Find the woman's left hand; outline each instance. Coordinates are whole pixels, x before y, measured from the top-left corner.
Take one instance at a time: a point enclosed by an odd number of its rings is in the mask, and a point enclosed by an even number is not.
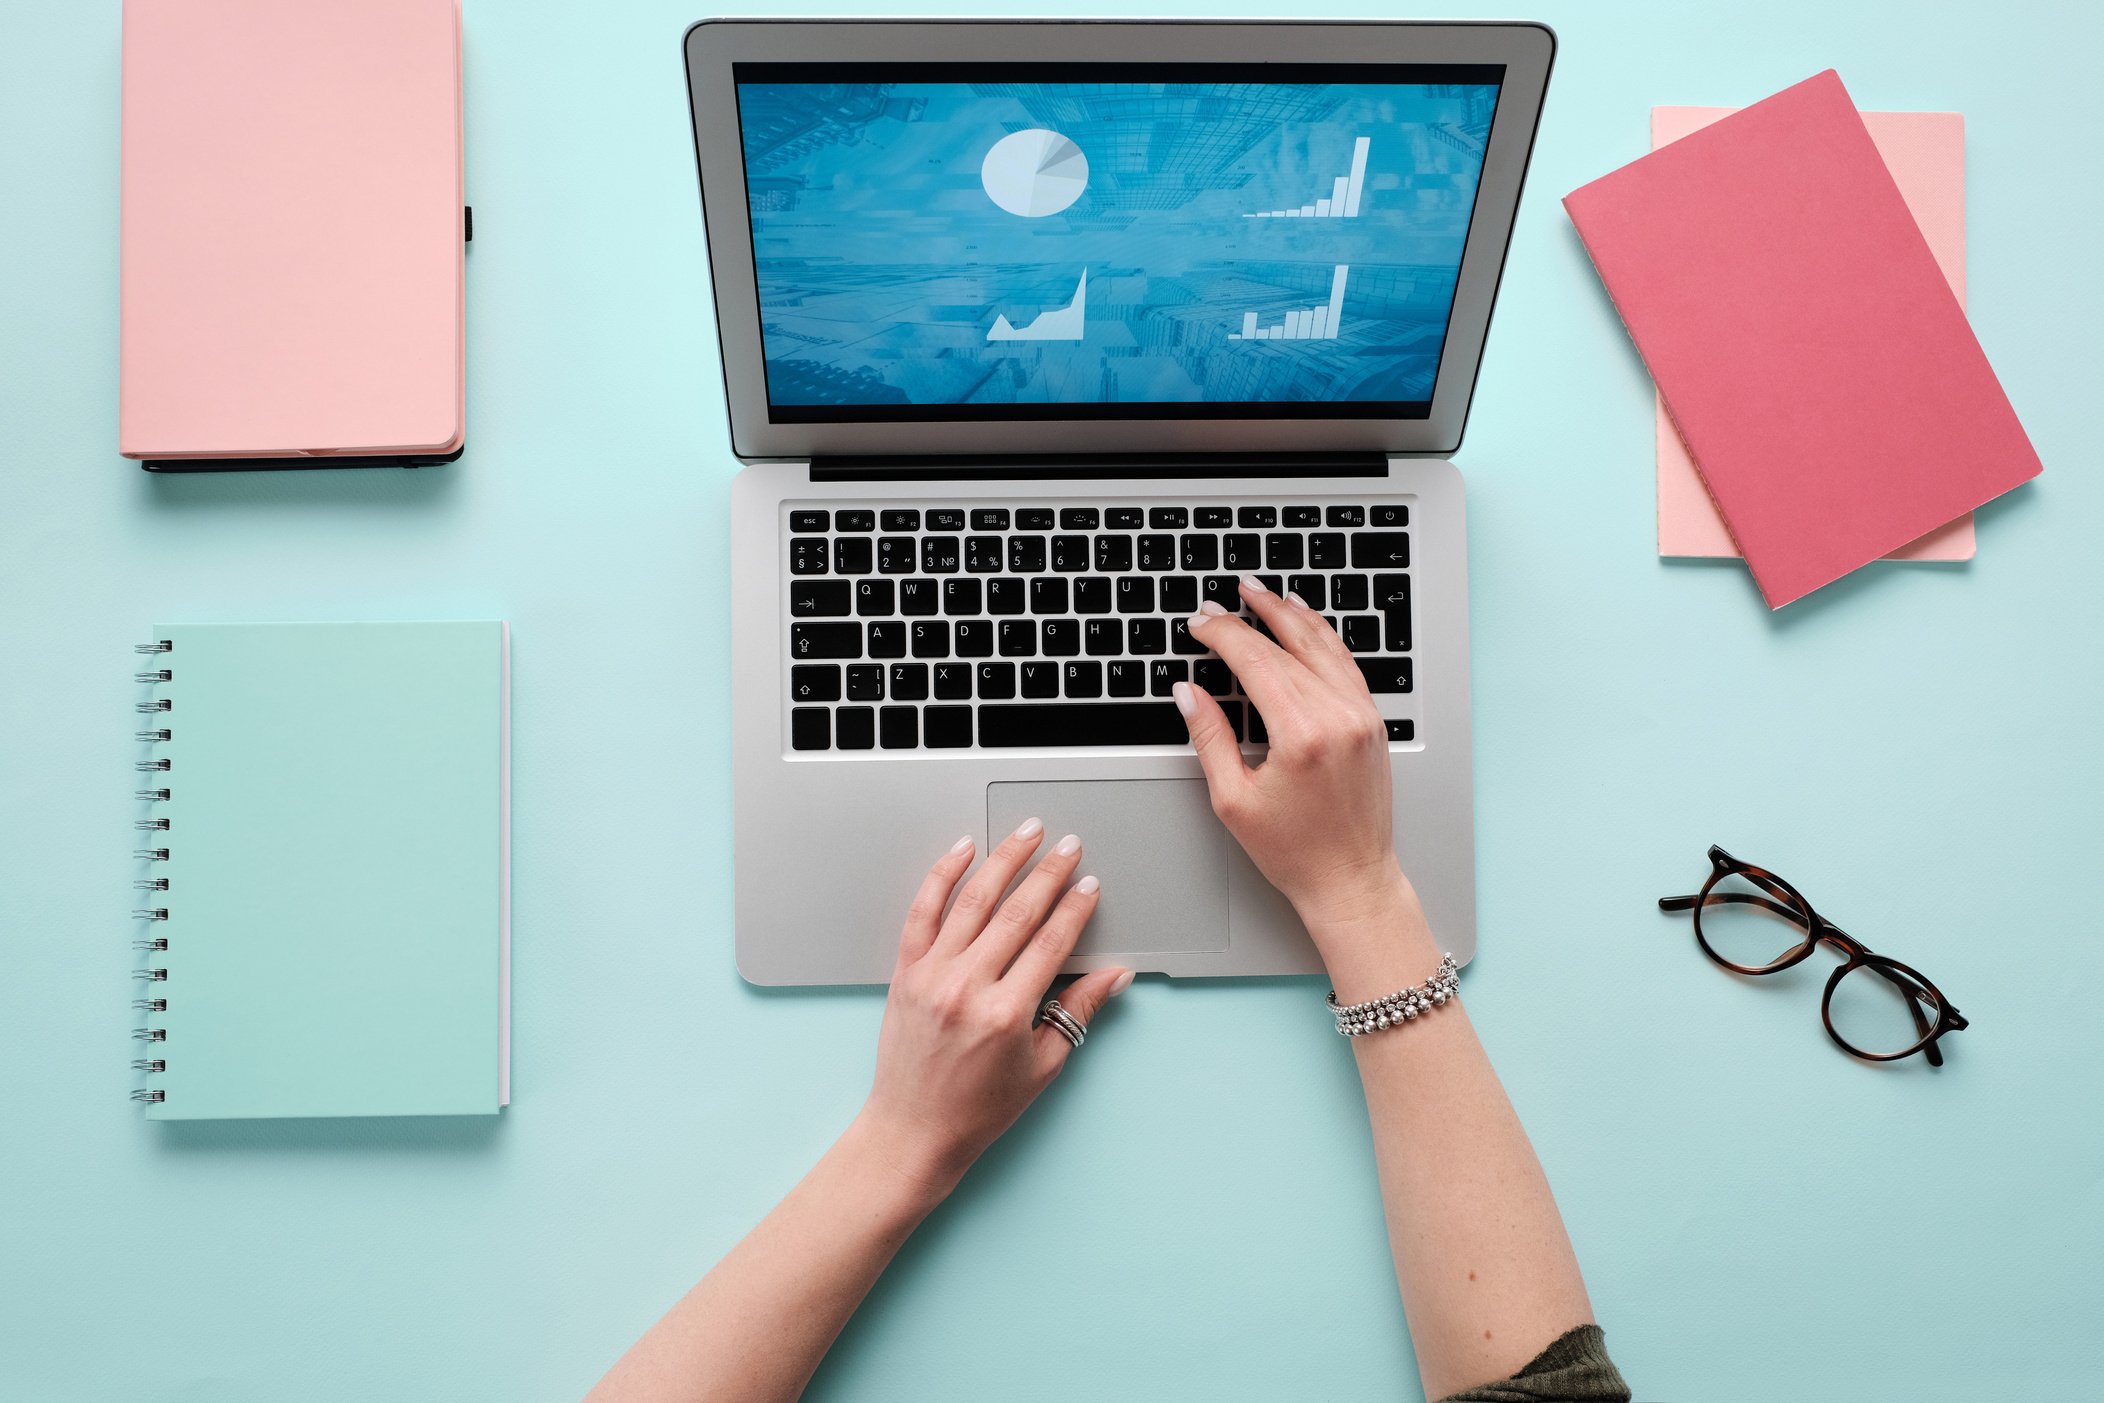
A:
[[[958,890],[974,854],[970,839],[961,840],[928,873],[906,918],[880,1036],[875,1083],[862,1117],[900,1169],[936,1194],[947,1192],[981,1152],[1012,1124],[1059,1072],[1074,1048],[1052,1024],[1033,1025],[1039,1006],[1097,904],[1097,883],[1091,876],[1067,887],[1081,857],[1078,838],[1063,838],[1004,902],[1001,896],[1042,842],[1043,826],[1034,818],[998,844],[981,868]],[[1062,1007],[1085,1026],[1132,978],[1132,970],[1113,967],[1083,975],[1058,994]]]

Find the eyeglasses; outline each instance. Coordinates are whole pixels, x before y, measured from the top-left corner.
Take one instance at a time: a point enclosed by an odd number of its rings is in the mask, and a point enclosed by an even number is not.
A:
[[[1802,962],[1823,941],[1841,951],[1845,962],[1827,979],[1821,1016],[1831,1039],[1847,1053],[1869,1061],[1894,1061],[1921,1051],[1933,1066],[1943,1065],[1938,1039],[1969,1024],[1927,979],[1910,967],[1873,952],[1818,914],[1796,889],[1770,871],[1741,862],[1714,844],[1708,851],[1712,871],[1697,895],[1660,898],[1661,911],[1693,911],[1694,933],[1705,954],[1722,967],[1751,977],[1776,973]]]

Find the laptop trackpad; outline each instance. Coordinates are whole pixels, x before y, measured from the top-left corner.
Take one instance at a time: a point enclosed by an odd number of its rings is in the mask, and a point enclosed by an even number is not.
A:
[[[996,841],[1034,815],[1044,820],[1047,847],[1069,831],[1081,837],[1084,852],[1076,876],[1094,874],[1103,882],[1100,903],[1075,952],[1079,955],[1135,955],[1155,952],[1222,951],[1227,948],[1229,863],[1236,845],[1214,817],[1203,780],[1104,780],[1094,781],[999,782],[988,785],[988,832]]]

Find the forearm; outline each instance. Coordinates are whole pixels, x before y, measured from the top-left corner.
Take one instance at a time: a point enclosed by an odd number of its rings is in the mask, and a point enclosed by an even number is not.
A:
[[[1453,1001],[1403,1027],[1356,1038],[1354,1049],[1367,1100],[1396,1271],[1427,1397],[1436,1399],[1461,1388],[1511,1376],[1560,1333],[1593,1319],[1578,1267],[1540,1164],[1459,1002]],[[1408,889],[1380,905],[1344,918],[1320,933],[1325,949],[1339,951],[1332,973],[1342,1002],[1358,1002],[1416,984],[1429,977],[1441,954]]]
[[[799,1396],[829,1347],[902,1243],[952,1186],[943,1172],[919,1160],[866,1118],[859,1118],[791,1193],[621,1359],[589,1396],[592,1403],[784,1403]]]

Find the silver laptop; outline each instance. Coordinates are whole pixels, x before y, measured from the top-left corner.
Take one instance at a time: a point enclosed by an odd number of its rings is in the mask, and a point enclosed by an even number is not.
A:
[[[733,450],[745,464],[731,491],[736,964],[756,984],[881,983],[893,967],[897,925],[925,868],[964,832],[986,845],[1031,816],[1080,837],[1105,893],[1070,969],[1120,963],[1181,977],[1319,972],[1306,932],[1214,818],[1170,688],[1184,678],[1220,697],[1256,763],[1266,747],[1264,720],[1183,624],[1205,598],[1236,608],[1240,574],[1298,593],[1332,620],[1364,670],[1389,730],[1398,850],[1443,945],[1467,959],[1476,934],[1464,490],[1454,465],[1552,58],[1554,35],[1532,24],[717,20],[691,29],[685,51]]]

